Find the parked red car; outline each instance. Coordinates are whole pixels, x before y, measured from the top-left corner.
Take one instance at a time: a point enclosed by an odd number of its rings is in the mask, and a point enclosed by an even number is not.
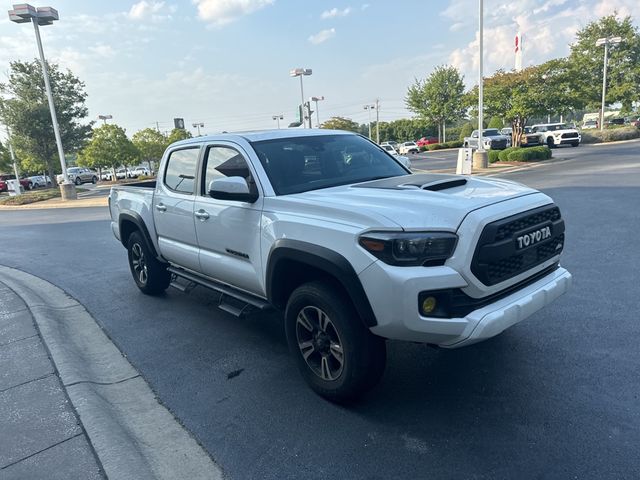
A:
[[[4,174],[6,175],[0,175],[0,192],[8,191],[8,187],[7,180],[15,179],[15,175],[10,175]],[[32,187],[32,182],[27,178],[23,178],[19,180],[24,190],[30,190]]]
[[[433,137],[423,137],[415,143],[419,146],[418,147],[439,143],[437,138]]]

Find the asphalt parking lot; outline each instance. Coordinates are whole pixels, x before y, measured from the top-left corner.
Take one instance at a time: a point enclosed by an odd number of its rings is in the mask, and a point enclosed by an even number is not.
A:
[[[85,306],[151,386],[160,400],[196,438],[230,478],[359,478],[374,479],[403,478],[581,478],[639,479],[638,446],[640,442],[640,362],[638,308],[640,255],[634,233],[640,232],[640,142],[606,146],[554,149],[555,161],[503,176],[543,190],[559,204],[567,224],[567,242],[562,262],[574,275],[574,289],[547,308],[492,340],[459,350],[436,350],[422,345],[392,342],[383,382],[360,404],[347,408],[327,403],[307,389],[289,356],[279,315],[255,316],[239,320],[217,309],[215,295],[198,288],[188,295],[171,289],[164,297],[152,298],[139,294],[130,276],[123,247],[111,235],[106,208],[19,211],[0,211],[1,264],[28,271],[60,286]],[[457,152],[435,152],[413,156],[414,166],[422,170],[454,168]]]

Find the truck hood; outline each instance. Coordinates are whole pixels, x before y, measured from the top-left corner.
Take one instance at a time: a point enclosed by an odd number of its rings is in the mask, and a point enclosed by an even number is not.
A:
[[[439,229],[455,231],[467,214],[474,210],[509,199],[539,193],[535,190],[511,181],[442,174],[414,174],[318,190],[278,197],[278,208],[289,207],[298,214],[319,216],[343,223],[355,224],[363,228],[380,227],[411,229]]]

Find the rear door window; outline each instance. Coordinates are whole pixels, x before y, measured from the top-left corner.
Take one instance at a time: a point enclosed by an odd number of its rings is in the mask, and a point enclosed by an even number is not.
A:
[[[192,195],[194,191],[198,159],[200,147],[183,149],[171,152],[167,161],[167,165],[164,178],[164,183],[169,189],[179,193]]]

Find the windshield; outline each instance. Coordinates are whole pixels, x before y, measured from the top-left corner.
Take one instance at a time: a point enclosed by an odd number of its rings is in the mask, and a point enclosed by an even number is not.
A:
[[[483,135],[488,136],[495,136],[500,135],[499,131],[496,129],[487,129],[483,131]]]
[[[264,168],[277,195],[290,194],[389,177],[410,174],[403,167],[380,147],[357,135],[322,135],[268,140],[252,142],[253,147]]]

